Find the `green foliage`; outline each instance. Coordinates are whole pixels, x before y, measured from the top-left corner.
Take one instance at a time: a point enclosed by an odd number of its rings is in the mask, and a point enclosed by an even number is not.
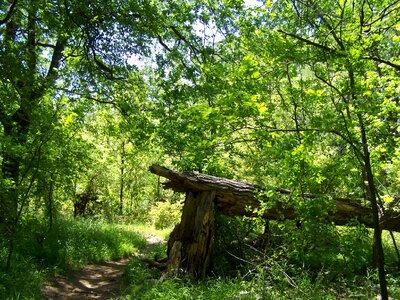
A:
[[[303,266],[312,272],[317,273],[323,270],[326,277],[334,279],[337,276],[347,276],[351,277],[358,274],[361,275],[365,274],[366,269],[372,266],[372,252],[370,246],[370,235],[368,231],[361,226],[350,227],[338,230],[335,226],[313,222],[302,222],[300,228],[286,224],[284,238],[286,242],[285,247],[289,262]]]
[[[175,225],[179,223],[181,215],[183,204],[179,202],[172,203],[168,201],[160,201],[156,202],[151,206],[149,215],[150,221],[155,227],[156,229],[160,229],[171,228]]]
[[[115,259],[135,253],[146,246],[146,241],[142,236],[134,232],[133,227],[125,226],[87,219],[59,218],[49,233],[46,224],[39,223],[36,219],[26,220],[20,228],[21,233],[16,240],[16,247],[12,270],[8,272],[4,270],[4,263],[7,256],[7,245],[2,242],[0,250],[0,260],[2,268],[0,270],[0,295],[2,299],[15,299],[40,298],[40,287],[44,280],[58,272],[62,272],[69,268],[80,268],[87,264],[106,260]]]
[[[371,298],[376,296],[377,286],[373,281],[365,280],[352,281],[346,278],[338,277],[332,279],[332,281],[326,279],[322,273],[316,276],[292,265],[281,264],[271,259],[263,268],[257,268],[250,274],[233,278],[227,277],[210,278],[198,283],[194,283],[183,279],[168,278],[161,281],[159,279],[160,274],[156,269],[151,269],[141,261],[135,259],[130,262],[126,272],[126,282],[129,286],[128,294],[121,299],[219,299],[307,299],[334,299]],[[394,291],[393,296],[398,295]]]
[[[44,275],[40,267],[80,266],[88,262],[120,256],[133,251],[141,243],[126,232],[99,221],[60,219],[61,214],[72,214],[73,204],[81,193],[90,192],[98,200],[91,210],[98,219],[134,221],[151,219],[156,228],[168,228],[179,220],[179,204],[153,201],[160,198],[159,181],[146,170],[153,161],[162,161],[184,170],[195,170],[218,176],[241,179],[262,185],[289,188],[293,194],[283,200],[296,208],[300,229],[292,221],[270,222],[264,236],[268,248],[260,249],[256,244],[265,226],[260,220],[218,217],[214,264],[216,273],[249,272],[254,275],[249,281],[242,280],[207,282],[209,293],[202,287],[170,280],[134,292],[150,298],[170,297],[180,299],[195,294],[205,298],[243,297],[319,298],[324,278],[351,278],[367,274],[371,262],[370,233],[358,224],[337,229],[329,223],[333,196],[352,198],[370,207],[375,197],[382,199],[382,209],[399,211],[400,185],[399,116],[399,11],[397,2],[386,1],[265,1],[249,9],[243,1],[94,1],[89,6],[80,1],[36,0],[0,4],[0,225],[1,261],[13,258],[12,270],[6,277],[0,272],[0,292],[8,293],[6,287],[14,280],[21,292],[14,291],[13,298],[24,297],[27,290],[37,293],[35,287]],[[396,286],[396,254],[387,247],[390,285]],[[133,274],[149,279],[156,275],[138,265]],[[286,273],[296,280],[294,291],[287,291],[288,280]],[[139,61],[146,57],[149,65],[139,71]],[[310,201],[304,199],[305,192],[319,195]],[[24,268],[40,271],[20,275]],[[325,298],[338,296],[328,291]]]
[[[372,250],[370,246],[371,233],[363,226],[355,223],[353,227],[337,227],[333,225],[319,222],[315,219],[304,220],[295,222],[291,221],[270,221],[266,223],[260,220],[235,218],[218,216],[216,223],[216,235],[214,245],[213,261],[215,274],[227,276],[239,273],[254,272],[256,266],[270,268],[271,260],[278,264],[289,265],[299,269],[303,268],[311,276],[319,276],[320,272],[327,280],[342,277],[354,278],[365,275],[368,268],[372,267]],[[393,249],[387,252],[394,254]],[[291,271],[286,271],[294,275]]]
[[[261,232],[261,225],[250,220],[226,219],[217,221],[222,233],[231,235],[224,241],[234,241],[231,248],[225,245],[225,249],[236,255],[245,255],[232,259],[245,259],[240,261],[241,267],[230,273],[227,265],[219,265],[220,277],[211,277],[202,282],[196,283],[183,279],[168,278],[160,281],[161,272],[151,268],[139,258],[133,258],[126,269],[125,282],[127,295],[119,299],[295,299],[373,298],[377,294],[376,275],[367,268],[361,274],[358,269],[363,263],[364,251],[370,252],[369,247],[362,241],[366,233],[363,227],[341,228],[328,248],[323,246],[327,239],[333,237],[332,228],[325,229],[318,233],[310,233],[306,223],[301,230],[288,222],[284,226],[271,222],[269,230],[269,239],[265,251],[258,247],[256,233]],[[0,272],[0,290],[2,299],[40,298],[40,286],[44,280],[55,273],[63,272],[67,266],[78,268],[85,264],[123,256],[140,250],[149,258],[165,256],[165,243],[147,248],[143,238],[134,232],[141,232],[151,235],[161,234],[147,225],[123,225],[83,219],[61,219],[54,224],[53,232],[47,233],[46,226],[33,220],[27,221],[22,230],[31,230],[29,237],[21,234],[13,269],[10,273]],[[398,278],[394,276],[389,276],[392,297],[396,297],[400,292],[397,288]],[[287,258],[287,254],[293,253],[293,247],[306,247],[302,256]],[[334,255],[336,250],[343,254],[347,267]],[[388,238],[386,247],[389,252],[393,252],[393,247]],[[3,243],[1,249],[1,260],[7,254]],[[310,241],[300,243],[306,239],[314,239],[314,244]],[[257,247],[251,249],[243,243]],[[222,259],[222,253],[214,258]],[[168,232],[163,232],[162,236],[167,237]],[[36,234],[43,231],[43,237]],[[236,251],[241,246],[243,251]],[[309,257],[304,256],[310,252]]]
[[[228,217],[217,213],[215,223],[215,235],[213,247],[213,272],[218,276],[223,276],[236,274],[236,273],[248,268],[247,262],[253,260],[258,254],[248,246],[253,246],[252,242],[256,240],[261,231],[261,224],[257,224],[254,220],[237,217]]]
[[[73,219],[62,222],[60,222],[55,229],[46,239],[43,246],[43,254],[39,253],[39,258],[41,254],[45,256],[47,261],[50,255],[55,255],[56,264],[70,266],[74,268],[81,267],[91,262],[114,259],[128,255],[137,251],[146,244],[144,238],[127,230],[111,224],[108,224],[102,221],[98,221],[87,219]],[[86,241],[88,244],[82,244],[82,240]]]

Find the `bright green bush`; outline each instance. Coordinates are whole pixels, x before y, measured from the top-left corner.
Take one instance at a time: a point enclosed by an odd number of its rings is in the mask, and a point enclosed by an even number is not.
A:
[[[168,201],[163,202],[157,202],[151,207],[150,212],[150,218],[152,223],[156,229],[163,229],[172,227],[180,221],[182,206],[181,202],[172,203]]]

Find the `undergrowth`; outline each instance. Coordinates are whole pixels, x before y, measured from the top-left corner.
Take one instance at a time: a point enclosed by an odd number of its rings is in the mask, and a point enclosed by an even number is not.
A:
[[[312,230],[304,226],[298,231],[289,224],[269,228],[268,240],[264,241],[262,252],[258,240],[250,223],[232,219],[216,226],[223,238],[216,237],[213,260],[214,272],[203,281],[195,282],[188,279],[166,277],[157,269],[150,267],[138,256],[133,256],[126,270],[124,278],[125,295],[118,299],[183,299],[374,299],[379,292],[377,276],[369,261],[370,249],[368,232],[345,228],[340,229],[338,233],[320,230],[319,241],[310,238]],[[166,251],[166,243],[147,245],[144,236],[151,235],[166,240],[171,229],[158,230],[147,224],[113,224],[98,220],[61,218],[55,224],[50,232],[45,225],[38,222],[25,220],[19,230],[25,234],[17,237],[16,249],[11,271],[7,273],[0,268],[0,299],[41,299],[40,287],[46,279],[66,270],[79,268],[90,263],[119,258],[140,252],[149,259],[164,258]],[[396,265],[397,260],[390,237],[385,233],[384,240],[387,260],[389,295],[395,299],[400,299],[400,270]],[[3,266],[7,254],[5,244],[0,244],[0,259]]]
[[[157,269],[150,268],[139,259],[133,259],[128,266],[125,278],[129,288],[124,299],[253,299],[375,299],[379,293],[379,283],[376,272],[372,265],[371,232],[363,226],[345,227],[324,226],[320,224],[318,228],[304,222],[299,228],[292,222],[269,224],[265,240],[261,240],[255,235],[266,230],[250,220],[241,220],[233,218],[227,218],[221,221],[217,217],[216,227],[217,235],[214,243],[213,264],[213,272],[205,281],[195,282],[188,279],[164,277]],[[392,242],[386,232],[384,238],[387,262],[389,294],[394,299],[400,299],[400,280],[398,262]]]
[[[20,232],[25,233],[17,236],[11,270],[6,272],[4,268],[7,253],[5,244],[0,244],[0,299],[40,299],[40,287],[45,279],[56,274],[61,273],[68,269],[78,269],[87,264],[124,257],[145,248],[146,244],[144,237],[139,234],[133,225],[125,225],[112,224],[97,220],[85,219],[59,218],[50,231],[45,224],[33,220],[25,221],[20,227]]]
[[[197,283],[187,279],[169,278],[160,281],[160,272],[154,268],[150,268],[139,259],[133,259],[127,269],[126,278],[129,288],[128,295],[119,299],[141,299],[145,300],[168,299],[182,300],[197,299],[213,299],[217,300],[244,299],[303,299],[307,300],[334,299],[373,299],[378,293],[379,289],[376,280],[367,277],[362,280],[350,281],[346,278],[339,277],[334,281],[326,281],[322,273],[316,278],[305,270],[298,269],[292,277],[288,276],[286,267],[275,264],[269,269],[260,269],[250,274],[238,274],[233,277],[212,277]],[[399,299],[400,294],[396,282],[392,282],[391,294],[394,299]]]

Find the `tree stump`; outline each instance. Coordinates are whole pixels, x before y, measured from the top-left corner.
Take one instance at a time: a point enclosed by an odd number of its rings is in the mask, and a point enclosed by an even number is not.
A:
[[[214,207],[215,191],[199,191],[201,192],[187,191],[186,198],[183,210],[180,224],[177,225],[171,234],[168,244],[168,271],[177,276],[188,275],[196,279],[204,278],[210,268],[211,254],[214,232]]]

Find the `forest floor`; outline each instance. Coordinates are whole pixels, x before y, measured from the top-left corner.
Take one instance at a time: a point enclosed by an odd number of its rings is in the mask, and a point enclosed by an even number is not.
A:
[[[48,300],[59,299],[100,299],[98,300],[117,298],[122,295],[125,288],[123,279],[124,271],[132,257],[128,257],[117,260],[102,262],[95,264],[88,265],[81,269],[77,270],[69,270],[65,275],[58,275],[46,283],[42,288],[42,292],[44,299]],[[147,250],[164,241],[155,236],[149,235],[145,235],[147,243]],[[133,256],[143,256],[140,253]]]

